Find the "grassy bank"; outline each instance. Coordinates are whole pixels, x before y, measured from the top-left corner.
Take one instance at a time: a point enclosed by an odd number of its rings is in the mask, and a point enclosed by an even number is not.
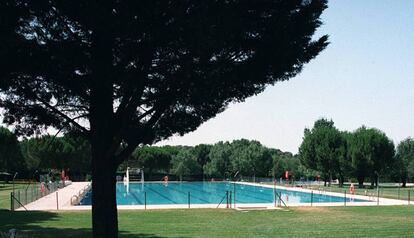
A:
[[[215,209],[168,210],[160,211],[119,211],[119,226],[121,237],[127,238],[134,237],[411,237],[414,232],[414,206],[388,206],[386,207],[352,207],[318,208],[294,208],[287,211],[255,211],[243,212],[231,210]],[[64,212],[58,213],[36,212],[18,212],[0,211],[0,230],[4,231],[14,227],[35,237],[58,237],[62,238],[67,237],[91,237],[91,212]]]
[[[138,237],[255,237],[411,237],[414,232],[414,206],[372,206],[370,207],[342,207],[320,208],[292,208],[288,210],[268,211],[255,211],[243,212],[231,210],[215,209],[169,210],[159,211],[119,211],[119,226],[121,237],[127,238]],[[34,237],[58,237],[62,238],[71,237],[91,237],[91,212],[12,212],[5,210],[0,210],[0,231],[5,231],[14,228]],[[10,205],[10,198],[11,184],[0,186],[0,209],[8,209]],[[397,196],[398,191],[394,188],[389,188],[392,196]],[[343,191],[344,188],[331,187],[332,191]],[[27,184],[17,184],[15,188],[24,188]],[[358,194],[365,191],[357,189]]]

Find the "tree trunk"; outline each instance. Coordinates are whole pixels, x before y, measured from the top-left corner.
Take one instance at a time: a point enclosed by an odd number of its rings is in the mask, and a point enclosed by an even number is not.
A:
[[[406,188],[406,181],[405,179],[402,183],[402,187],[405,188]]]
[[[328,187],[331,187],[332,175],[333,174],[329,173],[329,178]]]
[[[110,1],[103,1],[99,10],[100,12],[98,19],[95,19],[99,24],[92,33],[91,58],[92,63],[91,71],[92,84],[91,82],[89,113],[90,132],[90,136],[92,160],[92,214],[93,238],[118,238],[118,225],[116,201],[116,182],[115,173],[118,165],[114,160],[114,155],[121,142],[117,135],[120,129],[116,124],[116,118],[114,114],[113,88],[114,90],[113,79],[118,76],[113,74],[113,44],[111,28],[106,26],[109,20],[108,16],[112,15],[112,6]]]
[[[116,184],[115,169],[113,163],[110,159],[102,159],[102,157],[97,157],[93,155],[93,170],[92,174],[93,178],[92,185],[92,214],[93,236],[95,238],[118,238],[118,221],[117,217],[116,194]]]
[[[92,214],[93,238],[118,238],[118,225],[116,199],[116,178],[115,174],[117,166],[114,160],[115,147],[117,146],[114,141],[112,115],[113,115],[112,100],[112,84],[105,84],[103,80],[102,83],[95,85],[96,89],[91,91],[90,120],[90,135],[92,162]]]
[[[117,166],[114,160],[113,153],[110,149],[112,144],[114,143],[111,134],[109,133],[110,123],[101,117],[98,116],[91,121],[91,144],[92,166],[92,216],[93,238],[118,238],[118,225],[116,199],[116,172]]]
[[[358,177],[357,180],[358,180],[359,188],[364,188],[364,183],[363,185],[364,181],[364,178],[360,177]]]
[[[344,183],[344,176],[343,175],[339,175],[338,179],[339,181],[339,185],[338,186],[342,188]]]

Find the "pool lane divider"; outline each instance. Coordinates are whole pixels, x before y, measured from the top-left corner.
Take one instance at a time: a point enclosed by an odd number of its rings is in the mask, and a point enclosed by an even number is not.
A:
[[[246,188],[252,187],[254,188],[258,186],[248,185],[243,185],[243,189],[239,189],[239,191],[245,191],[245,193],[240,193],[247,197],[253,198],[254,199],[263,201],[266,203],[271,203],[272,201],[265,198],[258,197],[256,196],[250,195],[250,193],[256,193],[256,191],[252,191],[252,189],[248,189]],[[226,188],[222,189],[222,188],[219,189],[215,189],[214,191],[216,192],[209,192],[205,190],[196,189],[192,189],[194,190],[205,193],[208,193],[221,197],[219,194],[222,192],[230,191]],[[197,185],[191,184],[186,184],[191,186],[195,186]],[[267,188],[261,187],[263,190],[267,190]],[[233,184],[235,184],[234,182]],[[261,203],[260,201],[259,203]]]
[[[221,194],[222,192],[226,192],[230,191],[230,192],[232,191],[227,188],[221,189],[223,188],[215,189],[213,190],[215,191],[209,192],[212,190],[197,189],[196,185],[187,183],[189,184],[185,184],[186,186],[188,185],[189,186],[196,187],[196,188],[191,188],[194,190],[202,193],[206,193],[211,194],[220,198],[222,197],[218,194]],[[242,193],[244,196],[252,198],[257,200],[261,200],[267,203],[269,203],[269,201],[267,199],[255,196],[253,196],[249,194],[244,194]],[[235,192],[236,194],[235,184],[237,183],[232,183],[234,184],[233,189],[231,202],[227,202],[232,204],[234,200],[234,205],[237,202]],[[249,189],[241,189],[241,190],[246,192],[247,193],[254,193],[257,191],[249,191]],[[255,186],[247,185],[243,185],[246,187],[253,187]],[[266,190],[266,189],[267,188],[263,189]],[[209,203],[211,202],[206,202]]]
[[[178,203],[172,200],[166,196],[165,196],[157,191],[149,187],[148,188],[148,189],[159,195],[167,200],[171,201],[173,204],[178,204]]]
[[[187,194],[183,191],[181,191],[177,189],[173,189],[172,186],[167,186],[164,188],[166,188],[170,190],[178,192],[182,194]],[[194,196],[193,197],[201,201],[203,201],[207,204],[208,204],[212,203],[204,199],[197,196],[192,195]],[[163,186],[164,185],[158,184],[159,186]]]
[[[134,192],[132,192],[128,194],[131,194],[134,199],[138,202],[138,204],[142,205],[143,203],[136,195]]]

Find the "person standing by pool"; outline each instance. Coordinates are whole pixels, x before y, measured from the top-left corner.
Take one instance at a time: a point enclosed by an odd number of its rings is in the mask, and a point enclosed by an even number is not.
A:
[[[353,183],[351,183],[349,190],[350,194],[354,194],[355,192],[355,188]]]

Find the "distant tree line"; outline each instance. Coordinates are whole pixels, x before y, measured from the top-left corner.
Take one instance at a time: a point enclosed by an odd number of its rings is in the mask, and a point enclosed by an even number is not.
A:
[[[126,166],[144,168],[147,178],[151,178],[154,174],[174,175],[179,179],[191,177],[205,179],[231,179],[235,174],[239,176],[282,177],[285,171],[289,169],[291,177],[298,178],[305,176],[313,176],[312,171],[301,165],[298,157],[288,152],[282,152],[281,150],[268,148],[256,141],[242,139],[231,142],[219,142],[213,145],[202,144],[195,146],[145,146],[137,148],[132,154],[129,159],[120,166],[119,172],[125,171]],[[60,136],[43,135],[19,141],[13,133],[6,128],[0,127],[0,172],[19,173],[19,178],[31,179],[36,170],[40,174],[48,173],[52,170],[59,171],[64,168],[72,176],[90,174],[90,146],[89,142],[76,134],[70,133]]]
[[[401,141],[395,150],[393,141],[387,137],[385,133],[377,129],[363,126],[352,132],[338,130],[334,125],[333,120],[319,119],[314,124],[312,129],[305,128],[303,141],[299,148],[299,157],[302,164],[306,167],[320,172],[322,177],[325,181],[325,185],[334,179],[338,180],[341,187],[346,179],[356,179],[361,188],[366,180],[371,181],[371,187],[377,184],[379,177],[388,181],[401,182],[404,187],[408,179],[414,179],[414,140],[410,138]]]
[[[70,175],[77,177],[79,176],[84,178],[86,174],[90,174],[90,147],[89,142],[76,134],[71,133],[58,137],[47,135],[25,139],[19,142],[15,135],[6,128],[0,126],[0,172],[7,172],[11,174],[19,173],[18,178],[32,179],[36,172],[37,179],[40,174],[52,173],[50,172],[59,173],[62,168]],[[11,176],[3,176],[7,180]]]
[[[137,148],[132,154],[120,167],[118,171],[122,173],[128,167],[144,168],[146,179],[158,179],[165,175],[174,175],[178,180],[189,179],[235,179],[246,177],[270,177],[279,178],[284,177],[285,171],[289,171],[289,180],[312,179],[319,176],[328,184],[333,180],[337,179],[342,186],[345,181],[356,180],[361,187],[365,181],[370,181],[373,187],[380,176],[383,181],[401,182],[404,187],[406,182],[414,179],[414,140],[410,138],[403,140],[395,149],[392,141],[380,130],[363,126],[352,132],[337,130],[332,120],[322,119],[316,121],[311,129],[305,128],[304,136],[297,155],[277,149],[265,147],[257,141],[242,139],[229,142],[219,142],[215,144],[202,144],[194,146],[145,146]],[[0,172],[19,173],[19,177],[31,178],[34,172],[46,173],[53,169],[57,170],[64,169],[71,175],[84,178],[86,174],[90,174],[90,143],[74,133],[70,133],[58,137],[47,135],[25,139],[19,141],[13,133],[6,128],[0,127]]]
[[[120,167],[125,170],[126,166],[143,168],[147,175],[151,178],[154,173],[175,175],[179,179],[193,177],[197,177],[205,179],[237,179],[241,177],[282,177],[285,171],[289,170],[292,177],[299,179],[306,176],[313,176],[314,171],[307,169],[301,165],[298,157],[289,152],[282,152],[281,150],[268,148],[264,146],[257,141],[251,140],[242,139],[229,142],[219,142],[213,145],[203,144],[195,146],[146,146],[136,149],[129,160]]]

